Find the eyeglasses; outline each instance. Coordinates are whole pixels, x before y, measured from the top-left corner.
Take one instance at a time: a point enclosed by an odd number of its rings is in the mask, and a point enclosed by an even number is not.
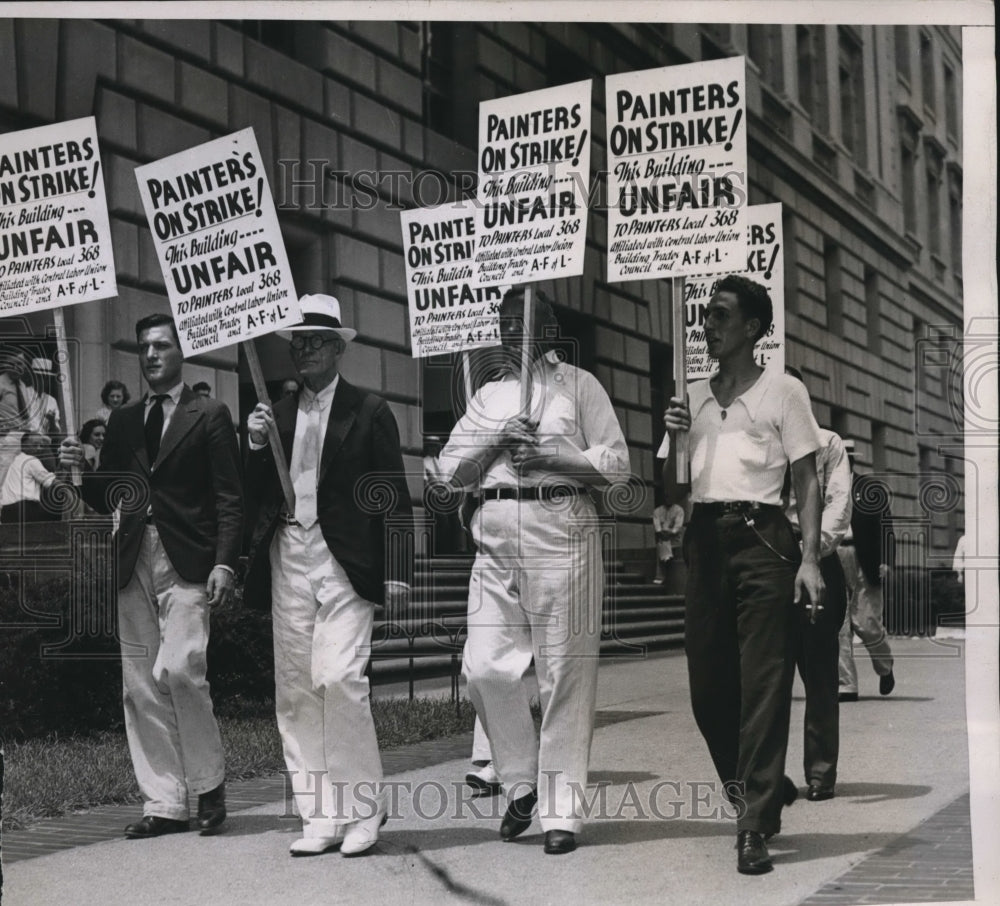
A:
[[[318,334],[315,334],[308,337],[296,335],[290,340],[290,344],[293,350],[297,351],[301,351],[308,348],[315,351],[330,343],[334,343],[338,341],[339,337],[328,338]]]

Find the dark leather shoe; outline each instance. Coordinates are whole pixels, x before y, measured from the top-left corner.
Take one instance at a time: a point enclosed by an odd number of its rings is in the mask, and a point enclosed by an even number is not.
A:
[[[791,778],[786,775],[783,777],[782,798],[784,806],[790,806],[798,799],[798,790],[794,782]]]
[[[225,803],[225,783],[212,790],[198,796],[198,804],[197,825],[201,835],[209,835],[218,832],[218,828],[224,821],[227,815]]]
[[[738,860],[738,872],[744,874],[763,874],[771,871],[773,867],[763,836],[759,833],[754,831],[740,831],[737,838]]]
[[[528,829],[531,823],[533,812],[537,804],[538,798],[536,789],[514,800],[510,803],[502,820],[500,830],[500,836],[506,841],[513,839]]]
[[[835,797],[835,791],[831,788],[823,788],[818,785],[810,784],[807,793],[806,797],[809,801],[816,802],[829,800]]]
[[[859,696],[857,692],[841,692],[838,697],[839,703],[852,702],[856,702],[859,700]]]
[[[574,851],[576,847],[575,833],[563,830],[550,830],[545,833],[544,844],[544,852],[547,854],[566,854]]]
[[[895,686],[895,680],[893,672],[890,670],[888,674],[880,677],[879,686],[880,695],[885,696],[889,695],[893,690]]]
[[[180,820],[170,819],[158,816],[145,816],[139,821],[125,827],[124,834],[127,839],[141,839],[158,837],[167,834],[186,832],[190,829],[188,820]]]

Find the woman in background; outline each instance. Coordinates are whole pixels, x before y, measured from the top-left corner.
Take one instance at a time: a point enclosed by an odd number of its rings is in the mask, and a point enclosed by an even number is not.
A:
[[[84,447],[84,457],[86,461],[95,471],[98,467],[100,462],[100,452],[103,445],[106,431],[106,424],[104,420],[96,418],[86,421],[79,432],[79,438]]]
[[[104,386],[101,392],[101,398],[104,405],[95,413],[95,418],[107,423],[113,410],[119,408],[129,402],[130,396],[126,386],[122,381],[110,380]]]

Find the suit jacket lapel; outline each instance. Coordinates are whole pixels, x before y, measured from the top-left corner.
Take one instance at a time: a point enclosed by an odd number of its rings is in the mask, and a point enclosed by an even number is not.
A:
[[[359,392],[341,376],[331,406],[327,429],[321,454],[319,482],[322,481],[330,464],[338,452],[355,420]]]
[[[297,396],[287,404],[277,403],[273,410],[275,420],[285,455],[286,463],[291,464],[292,451],[296,426],[298,417],[298,411]]]
[[[200,417],[202,411],[197,398],[189,388],[185,385],[162,439],[154,469],[165,460],[176,447],[181,439],[188,433]]]
[[[129,407],[127,411],[123,411],[121,416],[126,435],[127,444],[132,450],[135,458],[146,473],[151,472],[146,449],[144,428],[145,403],[140,401]]]

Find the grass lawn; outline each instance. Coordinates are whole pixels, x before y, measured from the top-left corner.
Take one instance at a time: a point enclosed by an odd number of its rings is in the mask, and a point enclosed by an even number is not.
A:
[[[45,738],[5,744],[3,779],[3,830],[21,828],[39,818],[52,817],[98,805],[140,801],[123,730],[68,737],[50,736]],[[219,721],[225,753],[227,780],[243,780],[284,770],[284,764],[272,705],[245,704],[219,709]],[[443,737],[472,729],[475,713],[470,701],[462,699],[458,708],[449,698],[393,699],[372,699],[372,710],[381,749],[391,749],[419,741]]]

